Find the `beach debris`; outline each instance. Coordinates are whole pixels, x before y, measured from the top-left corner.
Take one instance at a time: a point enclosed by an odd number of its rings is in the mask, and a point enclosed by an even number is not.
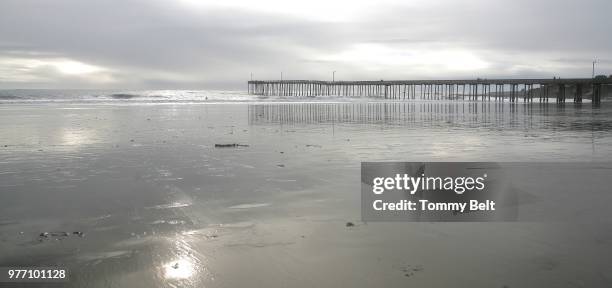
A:
[[[348,227],[354,227],[355,225],[355,224],[351,222],[347,222],[345,226]]]
[[[74,235],[80,237],[84,237],[84,233],[80,231],[75,231],[71,233],[69,233],[64,231],[60,231],[58,232],[41,232],[39,235],[39,241],[44,241],[42,240],[53,238],[51,237],[56,237],[55,240],[60,240],[63,238],[71,236],[69,235]]]
[[[403,272],[405,277],[409,277],[413,276],[416,272],[419,272],[424,270],[422,266],[420,265],[408,265],[400,267],[400,271]]]
[[[215,148],[228,148],[245,147],[249,147],[249,145],[243,144],[232,143],[228,144],[215,144]]]
[[[136,97],[137,97],[137,95],[125,93],[117,93],[109,95],[113,98],[118,99],[130,99]]]

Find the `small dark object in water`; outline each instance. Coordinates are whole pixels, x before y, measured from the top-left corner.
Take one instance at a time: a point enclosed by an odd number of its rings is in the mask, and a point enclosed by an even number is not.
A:
[[[240,144],[232,143],[230,144],[215,144],[215,148],[228,148],[245,147],[249,147],[249,145],[244,144]]]
[[[76,236],[83,237],[84,235],[84,233],[80,231],[76,231],[72,233],[74,234],[72,235],[78,235]]]
[[[355,225],[355,224],[351,222],[347,222],[346,225],[346,227],[354,227]]]
[[[283,164],[277,164],[278,167],[284,168],[286,166]]]
[[[173,265],[172,264],[172,268],[177,269],[179,268],[179,263],[178,262]]]
[[[43,237],[46,238],[50,235],[49,234],[48,232],[43,232],[39,234],[39,237]]]
[[[130,142],[134,142],[134,139],[131,139]]]
[[[322,148],[322,146],[321,145],[313,144],[306,144],[306,147],[313,147]]]

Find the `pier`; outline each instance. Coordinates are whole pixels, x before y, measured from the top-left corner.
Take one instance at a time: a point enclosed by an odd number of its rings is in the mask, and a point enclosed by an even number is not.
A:
[[[271,96],[306,96],[310,97],[323,96],[356,97],[372,97],[388,99],[405,100],[415,99],[440,100],[503,101],[507,99],[511,102],[516,102],[521,99],[525,102],[533,102],[534,98],[541,102],[547,102],[555,98],[557,103],[565,103],[568,98],[577,103],[581,103],[586,95],[590,97],[593,103],[600,103],[603,91],[612,85],[612,78],[594,78],[540,79],[486,79],[464,80],[418,80],[366,81],[330,81],[308,80],[256,80],[248,81],[248,93],[252,95]]]

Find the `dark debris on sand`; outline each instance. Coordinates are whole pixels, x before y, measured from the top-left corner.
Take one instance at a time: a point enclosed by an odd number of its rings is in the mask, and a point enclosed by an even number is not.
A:
[[[215,144],[215,148],[230,148],[245,147],[249,147],[249,145],[243,144],[232,143],[230,144]]]
[[[405,277],[409,277],[413,276],[416,272],[419,272],[424,270],[422,266],[420,265],[409,265],[405,266],[400,268],[400,269],[404,274]]]
[[[54,238],[58,240],[68,237],[71,235],[77,236],[82,238],[83,236],[84,238],[84,232],[79,231],[75,231],[71,233],[61,231],[59,232],[41,232],[39,235],[39,241],[42,241]]]

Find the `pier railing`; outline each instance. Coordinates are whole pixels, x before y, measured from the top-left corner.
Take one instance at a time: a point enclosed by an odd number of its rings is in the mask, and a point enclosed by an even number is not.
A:
[[[612,85],[612,79],[584,78],[569,78],[567,79],[486,79],[464,80],[406,80],[376,81],[330,81],[308,80],[271,80],[267,81],[259,80],[248,81],[248,93],[253,95],[272,96],[335,96],[358,97],[375,97],[389,99],[442,99],[496,101],[507,99],[511,102],[516,102],[522,98],[524,102],[532,102],[535,98],[542,102],[547,102],[553,97],[557,102],[564,103],[569,96],[575,102],[580,103],[585,96],[590,96],[593,103],[600,103],[603,90]]]

